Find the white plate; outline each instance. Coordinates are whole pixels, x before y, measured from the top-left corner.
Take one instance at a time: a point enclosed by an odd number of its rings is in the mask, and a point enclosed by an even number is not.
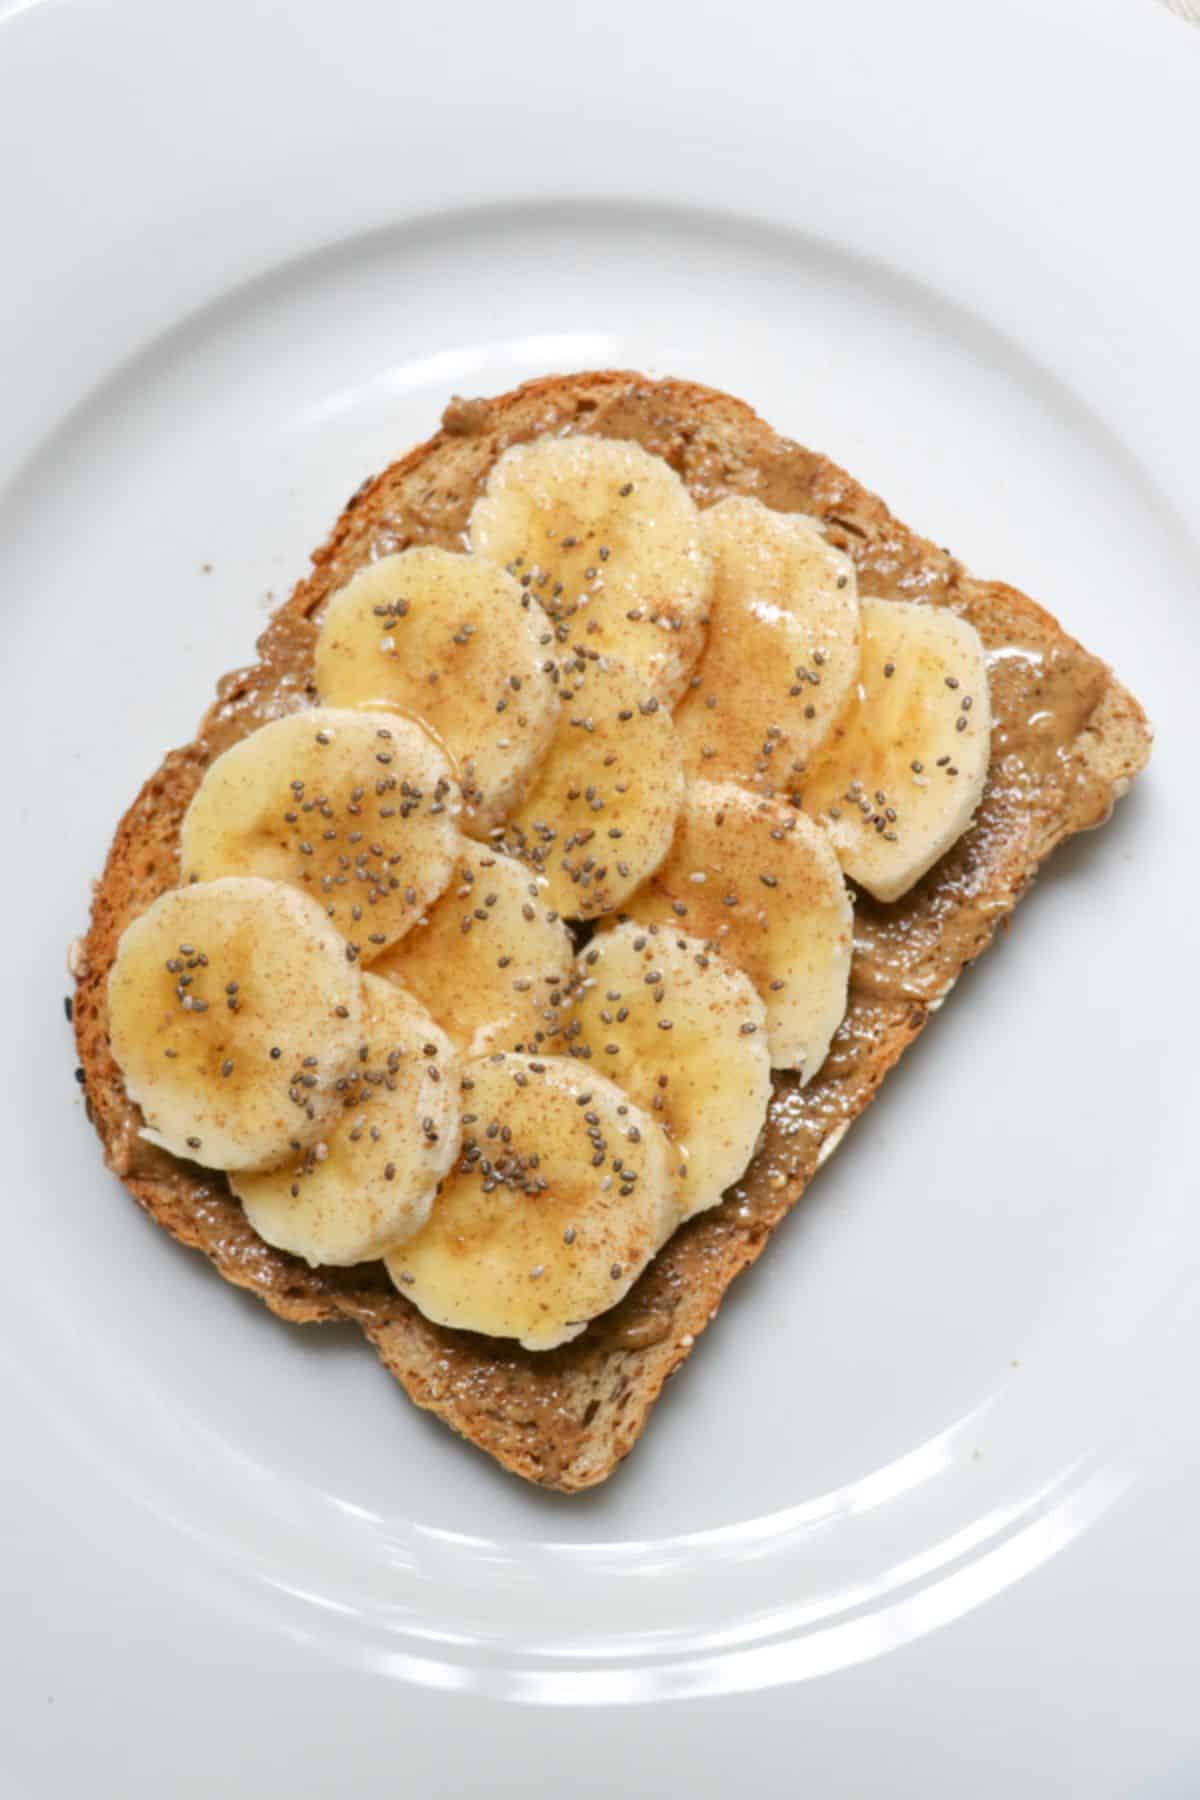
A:
[[[439,11],[212,0],[190,17],[144,0],[85,10],[48,1],[0,8],[0,203],[6,255],[0,567],[10,710],[3,1089],[9,1105],[0,1393],[5,1429],[0,1769],[17,1793],[323,1795],[334,1791],[609,1795],[615,1792],[943,1795],[1194,1793],[1200,1784],[1191,1620],[1200,1598],[1196,1152],[1197,637],[1196,452],[1200,34],[1148,0],[1041,0],[976,9],[936,0],[733,16],[716,5],[610,7],[575,24],[550,4]],[[838,459],[977,569],[1025,586],[1121,671],[1160,726],[1152,770],[1104,833],[1064,852],[708,1333],[618,1478],[574,1501],[527,1491],[409,1406],[350,1333],[288,1330],[146,1224],[103,1170],[71,1082],[62,963],[117,815],[167,743],[187,738],[217,675],[240,659],[357,481],[432,428],[445,397],[580,365],[630,365],[714,382]]]

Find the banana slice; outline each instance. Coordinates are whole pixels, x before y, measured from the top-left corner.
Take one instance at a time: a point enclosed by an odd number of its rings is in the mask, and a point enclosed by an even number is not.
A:
[[[592,649],[617,657],[639,672],[648,688],[669,706],[676,702],[702,649],[711,582],[708,559],[702,546],[697,509],[682,481],[666,463],[633,443],[588,436],[540,439],[512,447],[501,456],[471,514],[469,533],[472,550],[508,568],[538,599],[556,625],[559,643],[583,641]]]
[[[420,718],[453,760],[464,793],[463,828],[480,836],[509,813],[553,735],[558,702],[547,651],[553,642],[552,626],[534,598],[505,571],[479,559],[424,546],[385,557],[363,569],[331,599],[323,617],[315,651],[316,682],[323,703],[343,708],[370,703]]]
[[[368,961],[405,933],[449,882],[460,838],[455,826],[461,801],[446,758],[416,722],[390,714],[321,708],[295,713],[267,724],[227,750],[211,764],[182,822],[181,865],[184,879],[253,874],[290,883],[318,901],[347,941],[346,957]]]
[[[737,497],[724,500],[701,515],[704,540],[713,562],[714,582],[707,647],[685,698],[675,714],[689,778],[734,779],[768,794],[795,792],[808,761],[839,715],[859,669],[858,606],[854,564],[828,543],[809,519],[773,512],[754,499]]]
[[[569,657],[562,670],[562,706],[555,738],[527,796],[496,841],[547,879],[550,905],[569,920],[593,918],[617,908],[660,863],[670,844],[685,788],[680,747],[669,713],[631,670],[593,654]]]
[[[426,1227],[385,1259],[392,1278],[423,1314],[439,1324],[517,1340],[530,1350],[543,1350],[568,1341],[625,1295],[678,1220],[666,1138],[657,1123],[609,1080],[564,1058],[533,1058],[498,1053],[466,1064],[463,1081],[463,1147],[460,1162],[444,1183]]]
[[[315,902],[286,886],[254,878],[228,878],[167,891],[124,930],[108,980],[111,1044],[130,1098],[143,1109],[146,1139],[206,1167],[237,1170],[261,1167],[315,1141],[338,1106],[337,1085],[352,1070],[362,1015],[361,976],[346,962],[345,945]]]
[[[570,933],[547,904],[548,883],[510,856],[464,841],[449,887],[420,922],[372,965],[372,972],[401,982],[433,1013],[462,1052],[476,1057],[491,1049],[539,1050],[556,1028],[575,962]]]
[[[457,1157],[460,1139],[459,1068],[452,1044],[419,1003],[395,984],[369,975],[363,976],[364,1021],[353,1067],[338,1085],[338,1111],[318,1141],[271,1172],[235,1174],[230,1183],[255,1231],[268,1243],[317,1265],[347,1266],[374,1259],[424,1226],[439,1182]]]
[[[893,901],[905,893],[939,860],[967,828],[983,793],[990,753],[990,699],[984,651],[975,628],[951,612],[923,604],[869,600],[862,603],[862,666],[857,690],[816,761],[803,789],[804,810],[826,825],[846,873],[880,901]]]
[[[626,923],[601,932],[579,957],[579,981],[571,1015],[579,1026],[570,1050],[616,1081],[637,1103],[660,1119],[673,1143],[683,1218],[715,1205],[747,1167],[761,1134],[771,1090],[765,1006],[748,979],[699,941],[667,926]]]
[[[836,857],[824,832],[790,804],[758,797],[733,783],[694,782],[669,855],[653,879],[634,898],[626,910],[640,922],[672,925],[717,947],[728,961],[747,975],[766,1004],[769,1048],[773,1068],[795,1068],[806,1082],[818,1071],[845,1010],[852,943],[853,912]]]

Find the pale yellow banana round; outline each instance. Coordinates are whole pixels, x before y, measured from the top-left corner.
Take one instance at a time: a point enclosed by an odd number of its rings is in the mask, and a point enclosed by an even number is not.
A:
[[[846,710],[820,752],[802,792],[803,808],[826,827],[846,873],[876,898],[887,903],[905,894],[952,846],[968,827],[983,793],[990,756],[990,697],[984,649],[975,628],[952,612],[926,604],[869,600],[862,603],[862,664],[859,682]]]
[[[240,1170],[262,1167],[315,1141],[338,1106],[337,1084],[352,1070],[363,1012],[361,975],[346,961],[344,944],[317,904],[288,886],[254,878],[231,878],[181,887],[163,894],[123,931],[107,982],[111,1045],[129,1096],[143,1111],[146,1138],[174,1154],[212,1168]]]
[[[796,794],[809,760],[837,718],[857,676],[859,660],[858,604],[854,564],[826,541],[811,519],[771,511],[756,499],[733,496],[701,514],[704,541],[712,560],[714,579],[707,647],[675,716],[689,778],[734,779],[763,793]]]
[[[463,796],[462,828],[480,836],[508,814],[553,735],[559,699],[551,677],[552,627],[535,598],[504,570],[484,560],[431,547],[419,547],[385,557],[365,567],[332,597],[323,615],[315,651],[316,683],[322,702],[332,706],[378,705],[422,720],[452,759]]]
[[[348,1266],[377,1258],[425,1225],[439,1183],[457,1157],[460,1138],[460,1071],[453,1045],[418,1002],[397,985],[368,974],[363,977],[364,1018],[352,1068],[338,1085],[336,1112],[317,1141],[268,1172],[234,1174],[229,1181],[253,1228],[267,1243],[316,1265]]]
[[[762,1131],[771,1090],[766,1007],[749,980],[702,941],[668,925],[642,925],[630,922],[600,932],[580,955],[572,1019],[580,1027],[571,1039],[571,1054],[612,1079],[663,1124],[671,1141],[683,1218],[716,1205],[749,1164]]]
[[[570,656],[561,669],[562,704],[555,737],[527,795],[496,841],[546,879],[552,907],[566,919],[591,919],[616,909],[659,864],[669,846],[685,789],[680,746],[667,708],[649,693],[636,672],[600,657]]]
[[[184,880],[247,873],[289,883],[317,901],[347,942],[346,957],[366,962],[404,934],[449,882],[460,838],[456,826],[460,803],[447,758],[418,724],[399,715],[317,707],[270,722],[231,747],[211,764],[185,815],[181,831],[181,867]]]
[[[387,1257],[387,1268],[398,1288],[437,1324],[518,1340],[529,1350],[547,1349],[571,1339],[624,1296],[679,1220],[666,1139],[659,1125],[611,1081],[568,1059],[497,1054],[465,1064],[463,1078],[463,1146],[458,1163],[443,1185],[425,1228]]]
[[[562,1031],[561,1014],[574,966],[574,948],[567,928],[547,904],[548,883],[523,864],[497,850],[464,840],[448,887],[414,928],[372,965],[372,972],[401,982],[434,1014],[459,1049],[472,1057],[493,1049],[537,1052]]]
[[[470,517],[471,549],[506,568],[533,593],[555,623],[560,644],[581,643],[627,662],[664,703],[675,704],[703,647],[710,590],[710,566],[701,538],[697,508],[683,483],[669,465],[634,443],[591,436],[540,439],[510,448],[499,458]]]
[[[817,1073],[846,1008],[854,915],[839,865],[825,833],[792,805],[755,795],[733,783],[693,782],[670,853],[654,877],[633,898],[626,910],[638,921],[671,925],[713,944],[725,958],[748,976],[766,1004],[769,1048],[773,1067],[796,1069],[804,1082]]]

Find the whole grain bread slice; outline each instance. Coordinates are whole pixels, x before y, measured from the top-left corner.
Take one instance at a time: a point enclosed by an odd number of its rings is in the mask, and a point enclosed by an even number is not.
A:
[[[1140,705],[1037,604],[1008,586],[974,580],[952,556],[898,523],[883,504],[825,458],[777,435],[741,401],[690,383],[608,371],[537,380],[493,400],[451,401],[438,434],[358,489],[289,600],[277,612],[259,643],[260,661],[225,678],[192,743],[167,755],[120,822],[94,898],[73,1013],[88,1105],[108,1162],[143,1209],[182,1243],[204,1251],[226,1279],[255,1293],[292,1322],[355,1321],[410,1397],[521,1477],[567,1492],[605,1479],[634,1445],[666,1380],[688,1356],[734,1278],[749,1265],[967,963],[985,947],[1049,851],[1075,831],[1100,823],[1149,755],[1150,731]],[[636,438],[675,467],[702,508],[729,493],[754,494],[775,509],[810,513],[857,564],[861,593],[951,607],[973,620],[989,651],[995,721],[988,791],[971,831],[907,898],[888,908],[858,897],[851,1004],[824,1068],[807,1089],[778,1075],[763,1142],[748,1174],[722,1205],[679,1231],[621,1305],[567,1347],[541,1354],[428,1323],[388,1282],[379,1264],[345,1271],[314,1270],[257,1239],[222,1177],[145,1146],[109,1046],[105,979],[123,927],[178,878],[179,822],[209,761],[265,718],[311,703],[315,627],[327,598],[369,559],[418,543],[460,548],[472,500],[506,446],[549,432]]]

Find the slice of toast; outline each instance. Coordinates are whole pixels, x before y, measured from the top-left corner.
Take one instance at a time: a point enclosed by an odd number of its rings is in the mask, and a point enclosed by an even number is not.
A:
[[[204,1250],[225,1278],[258,1294],[280,1316],[299,1322],[353,1319],[411,1397],[521,1477],[569,1492],[603,1481],[633,1446],[665,1381],[685,1359],[736,1275],[750,1264],[965,965],[985,947],[1047,854],[1073,832],[1102,822],[1148,756],[1151,735],[1141,706],[1041,608],[1011,587],[973,580],[952,557],[898,523],[883,504],[827,460],[777,435],[740,401],[692,384],[611,371],[537,380],[494,400],[452,401],[439,433],[357,491],[303,580],[260,639],[258,664],[226,677],[192,744],[169,754],[122,819],[95,895],[73,1016],[90,1112],[111,1166],[147,1213],[183,1243]],[[730,493],[753,494],[778,511],[810,513],[855,561],[862,594],[949,606],[975,623],[990,653],[995,732],[987,793],[971,830],[908,896],[887,908],[859,897],[850,1007],[825,1065],[807,1089],[778,1074],[763,1144],[744,1179],[722,1205],[681,1228],[622,1303],[566,1347],[544,1354],[430,1324],[389,1284],[381,1266],[316,1271],[258,1240],[221,1175],[178,1161],[144,1143],[109,1045],[105,982],[123,927],[177,880],[179,823],[206,766],[218,752],[271,716],[311,703],[315,624],[328,597],[368,560],[419,543],[459,548],[473,500],[504,447],[546,433],[587,432],[639,440],[678,470],[701,508]]]

